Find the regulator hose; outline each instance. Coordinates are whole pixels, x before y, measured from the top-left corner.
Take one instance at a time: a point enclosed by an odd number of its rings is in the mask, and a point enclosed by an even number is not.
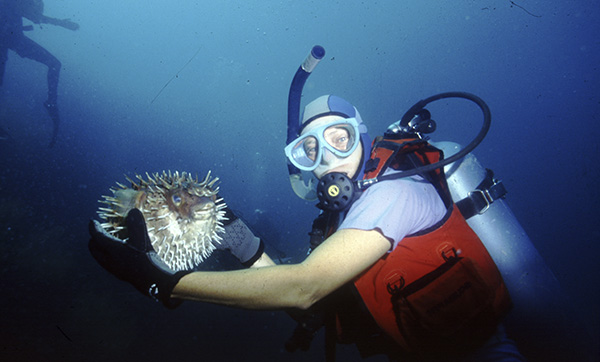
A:
[[[376,182],[386,180],[408,177],[422,173],[428,172],[445,166],[462,158],[475,149],[482,141],[488,133],[491,123],[491,113],[487,104],[480,98],[472,94],[464,92],[444,92],[421,100],[411,107],[402,117],[400,122],[400,126],[406,128],[412,118],[419,114],[423,110],[425,106],[437,100],[449,98],[461,98],[469,100],[477,104],[483,112],[484,119],[482,127],[476,137],[464,148],[455,154],[449,157],[435,163],[419,167],[399,173],[391,175],[382,176],[376,179],[362,180],[358,182],[359,189],[364,189]]]

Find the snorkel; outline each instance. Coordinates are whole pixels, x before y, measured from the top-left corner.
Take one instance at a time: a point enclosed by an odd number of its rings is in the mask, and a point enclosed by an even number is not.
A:
[[[317,45],[312,48],[310,53],[298,69],[292,81],[290,88],[288,99],[288,128],[286,145],[299,136],[301,126],[300,121],[300,106],[303,87],[307,79],[318,64],[325,54],[325,49],[318,45]],[[290,166],[295,168],[292,164]]]
[[[286,145],[291,142],[299,136],[301,127],[300,120],[300,106],[303,87],[307,79],[318,64],[325,54],[325,49],[317,44],[312,50],[298,69],[291,83],[288,99],[288,125]],[[291,184],[295,193],[300,197],[307,200],[314,200],[317,198],[315,188],[311,185],[317,180],[313,177],[307,177],[308,184],[303,181],[302,172],[288,161],[288,170]]]

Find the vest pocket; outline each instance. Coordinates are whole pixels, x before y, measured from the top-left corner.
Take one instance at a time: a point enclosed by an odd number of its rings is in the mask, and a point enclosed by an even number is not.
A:
[[[494,310],[495,287],[487,284],[481,276],[479,268],[473,260],[467,257],[452,256],[446,259],[444,264],[410,284],[402,287],[393,287],[388,285],[397,325],[407,344],[405,348],[420,355],[428,356],[443,355],[458,355],[471,351],[484,343],[494,332],[499,321],[498,315]]]

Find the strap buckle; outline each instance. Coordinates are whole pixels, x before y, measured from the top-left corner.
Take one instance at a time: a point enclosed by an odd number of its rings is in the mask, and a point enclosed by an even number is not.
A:
[[[477,189],[468,193],[468,197],[472,199],[474,195],[480,195],[479,200],[483,201],[483,205],[478,208],[477,214],[481,215],[487,211],[492,203],[496,200],[505,197],[507,191],[502,182],[493,178],[493,173],[488,169],[488,185],[483,185],[486,183],[485,181],[480,184]]]
[[[493,200],[489,194],[488,190],[475,190],[468,193],[469,198],[475,200],[474,195],[478,194],[478,195],[482,196],[478,199],[485,201],[485,205],[481,207],[477,208],[477,214],[480,215],[486,212],[489,208]]]
[[[502,181],[494,179],[493,171],[486,169],[486,175],[483,181],[478,185],[474,191],[469,192],[466,198],[457,202],[456,203],[466,220],[475,215],[480,215],[484,213],[489,209],[491,204],[496,200],[505,197],[507,191],[502,182]]]

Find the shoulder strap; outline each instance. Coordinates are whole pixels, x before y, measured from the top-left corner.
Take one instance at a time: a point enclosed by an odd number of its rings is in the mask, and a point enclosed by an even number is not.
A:
[[[374,178],[382,174],[389,167],[396,169],[402,169],[400,164],[397,164],[396,159],[400,154],[405,154],[413,150],[422,146],[427,143],[425,140],[419,139],[390,139],[379,137],[374,141],[370,157],[365,166],[365,174],[364,179]]]
[[[365,167],[365,180],[380,177],[390,167],[396,170],[408,170],[440,161],[443,157],[443,152],[430,144],[425,139],[388,139],[380,137],[375,140],[370,158]],[[463,199],[455,202],[464,218],[468,219],[476,215],[484,213],[495,200],[502,198],[507,194],[506,189],[500,180],[495,180],[493,170],[486,169],[486,175],[480,184]],[[452,204],[453,200],[447,182],[443,168],[439,168],[432,171],[418,174],[435,186],[438,193],[448,209]]]
[[[381,137],[375,140],[371,154],[371,158],[367,163],[365,169],[365,179],[375,178],[381,176],[389,168],[400,171],[414,169],[421,166],[435,163],[443,159],[443,152],[430,144],[424,139],[390,139]],[[434,185],[445,205],[448,209],[452,204],[452,199],[442,167],[428,172],[418,174]]]

